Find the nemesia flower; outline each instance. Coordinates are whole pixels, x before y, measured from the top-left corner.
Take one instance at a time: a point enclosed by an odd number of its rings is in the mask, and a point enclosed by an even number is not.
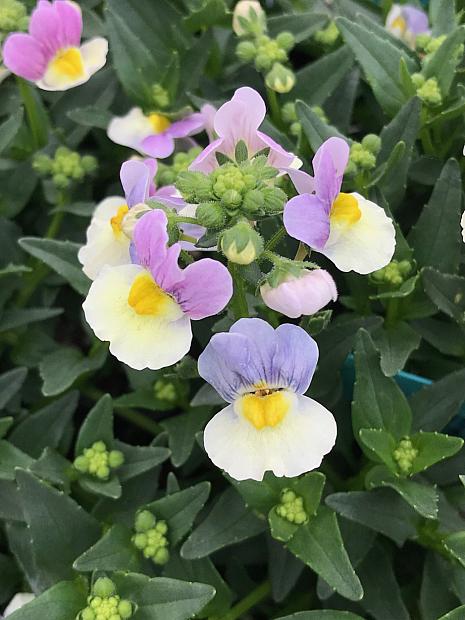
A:
[[[200,109],[200,114],[202,114],[204,123],[204,128],[211,142],[217,137],[214,130],[214,120],[217,110],[212,104],[206,102]]]
[[[177,242],[168,248],[167,217],[163,211],[156,209],[143,216],[135,226],[131,251],[133,263],[114,267],[105,266],[92,284],[83,306],[85,317],[97,337],[110,343],[110,352],[120,361],[137,370],[148,368],[155,370],[177,363],[189,350],[192,341],[191,320],[197,320],[217,314],[225,307],[232,295],[232,279],[226,267],[219,262],[208,258],[192,263],[183,270],[177,265],[181,247]]]
[[[419,8],[408,4],[404,5],[397,4],[393,4],[386,18],[385,27],[389,32],[406,43],[410,48],[414,49],[417,35],[422,34],[426,34],[430,32],[427,14]]]
[[[303,315],[310,315],[314,314],[326,306],[331,301],[336,301],[337,297],[336,285],[333,278],[326,270],[321,269],[305,270],[297,277],[289,276],[275,287],[271,287],[268,282],[261,286],[260,291],[263,301],[268,307],[281,313],[291,318],[297,318]]]
[[[293,477],[319,467],[323,458],[334,446],[337,430],[334,416],[319,403],[303,395],[309,387],[318,360],[318,349],[314,340],[300,327],[285,323],[275,330],[263,320],[254,318],[237,320],[228,333],[215,334],[198,359],[199,374],[230,404],[212,418],[204,429],[204,448],[213,463],[237,480],[252,479],[261,481],[266,471],[271,471],[277,476]]]
[[[264,149],[269,148],[268,164],[278,169],[298,166],[301,162],[293,154],[286,151],[270,137],[260,131],[259,128],[265,118],[266,112],[265,103],[259,93],[250,87],[243,87],[236,90],[231,100],[221,106],[214,117],[214,130],[219,137],[203,150],[191,165],[189,169],[193,171],[199,171],[207,174],[218,167],[216,153],[221,153],[234,159],[235,147],[242,139],[248,147],[249,157]]]
[[[113,118],[108,127],[107,132],[108,137],[115,143],[128,147],[148,156],[162,159],[168,157],[173,153],[175,146],[175,139],[184,138],[198,133],[204,129],[204,116],[200,113],[194,113],[176,121],[172,121],[162,114],[154,113],[145,115],[140,107],[133,107],[126,116]]]
[[[35,83],[40,89],[52,91],[62,91],[82,84],[88,81],[90,77],[105,65],[108,48],[108,41],[101,37],[95,37],[80,46],[83,25],[80,6],[75,2],[64,0],[40,0],[32,13],[29,24],[29,34],[15,33],[8,36],[3,47],[3,60],[8,69],[15,74]]]
[[[300,170],[287,170],[299,194],[285,205],[283,220],[288,234],[329,258],[342,272],[354,271],[361,274],[367,274],[383,267],[391,261],[395,248],[395,229],[393,223],[382,208],[357,193],[340,193],[343,175],[348,162],[349,154],[349,145],[342,139],[334,137],[324,142],[315,155],[312,162],[315,177],[313,177]]]
[[[156,173],[157,165],[156,160],[149,160],[142,161],[130,160],[121,164],[120,177],[126,198],[115,196],[105,199],[97,205],[86,234],[87,238],[86,244],[79,250],[78,258],[82,265],[84,273],[91,279],[95,279],[105,265],[113,266],[126,264],[131,262],[129,251],[131,241],[127,231],[128,215],[138,213],[142,210],[146,210],[143,205],[149,197],[153,197],[171,207],[179,209],[185,206],[183,201],[177,195],[175,186],[167,186],[156,190],[153,184],[153,179]],[[136,221],[134,217],[133,227]]]

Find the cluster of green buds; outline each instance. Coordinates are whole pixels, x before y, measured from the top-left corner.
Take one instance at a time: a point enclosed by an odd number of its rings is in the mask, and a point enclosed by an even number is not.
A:
[[[156,179],[157,187],[175,184],[178,175],[182,172],[187,171],[190,165],[201,152],[201,147],[193,147],[186,152],[179,152],[174,155],[172,163],[169,165],[159,161],[158,164],[158,169]]]
[[[355,142],[351,144],[350,151],[349,162],[346,170],[346,174],[354,176],[353,175],[374,169],[376,165],[376,157],[380,150],[381,146],[381,139],[376,134],[367,134],[363,139],[361,143]]]
[[[308,516],[305,510],[302,497],[298,496],[295,492],[289,489],[285,489],[281,492],[280,503],[276,507],[276,513],[284,519],[294,524],[300,525],[308,521]]]
[[[114,450],[108,451],[106,444],[102,441],[95,441],[90,448],[86,448],[81,455],[75,458],[74,462],[74,466],[76,470],[83,474],[88,474],[104,481],[110,478],[111,470],[116,469],[124,463],[124,454],[118,450]]]
[[[442,44],[446,38],[446,35],[442,35],[438,37],[434,37],[429,34],[425,33],[421,33],[416,36],[415,41],[415,46],[416,50],[421,52],[428,56],[434,54],[439,48]]]
[[[279,93],[287,93],[294,87],[296,78],[292,70],[285,66],[289,59],[289,53],[295,45],[295,39],[291,32],[283,31],[273,38],[266,33],[266,19],[263,10],[258,2],[241,1],[237,4],[234,12],[233,29],[241,39],[236,48],[236,55],[242,62],[253,63],[257,70],[265,75],[266,86]]]
[[[162,109],[167,108],[170,104],[170,97],[168,92],[162,85],[157,83],[152,86],[151,90],[151,94],[153,103],[157,109]]]
[[[142,552],[145,558],[150,559],[157,565],[163,565],[168,562],[170,555],[168,547],[168,527],[166,522],[162,520],[157,521],[154,515],[149,510],[143,510],[137,514],[134,525],[135,533],[132,538],[133,545]]]
[[[414,73],[411,77],[417,95],[427,107],[436,107],[442,105],[442,94],[437,79],[434,77],[426,79],[422,73]]]
[[[297,137],[301,136],[302,126],[298,119],[296,111],[296,107],[294,102],[288,102],[283,105],[282,110],[282,116],[284,123],[289,126],[289,130],[291,134]],[[311,109],[324,123],[328,123],[328,119],[323,109],[319,106],[312,106]]]
[[[2,0],[0,3],[0,42],[9,32],[22,31],[28,30],[27,29],[29,21],[25,4],[17,0]]]
[[[160,378],[155,382],[154,387],[154,394],[156,399],[172,403],[176,402],[178,397],[176,389],[176,385],[171,381],[164,378]]]
[[[319,30],[315,31],[314,37],[315,41],[326,48],[330,48],[334,46],[340,37],[340,33],[335,22],[331,20],[326,28]]]
[[[116,587],[113,581],[105,576],[96,580],[92,588],[92,592],[87,601],[87,606],[77,615],[77,620],[126,620],[132,617],[134,610],[133,604],[129,601],[121,598],[116,592]]]
[[[418,454],[418,450],[414,448],[411,439],[405,436],[399,443],[393,454],[394,459],[399,469],[400,473],[404,475],[408,475],[411,471],[414,462]]]
[[[97,160],[94,156],[86,155],[81,156],[78,152],[71,151],[68,147],[61,146],[56,149],[53,158],[43,153],[37,154],[34,158],[33,163],[33,167],[42,177],[51,177],[53,183],[57,189],[65,189],[70,186],[72,182],[77,182],[81,181],[87,176],[94,173],[97,168]]]
[[[383,268],[372,273],[371,278],[376,284],[383,285],[400,286],[411,275],[412,269],[412,264],[407,260],[398,261],[394,260]]]

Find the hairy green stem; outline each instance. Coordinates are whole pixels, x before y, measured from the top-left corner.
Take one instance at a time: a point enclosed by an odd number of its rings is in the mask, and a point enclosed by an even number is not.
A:
[[[243,617],[244,614],[268,597],[271,592],[271,585],[269,581],[265,581],[256,588],[240,601],[226,614],[219,619],[222,620],[237,620]]]
[[[234,286],[234,292],[231,304],[232,310],[236,320],[243,318],[247,318],[249,315],[248,306],[246,298],[246,292],[243,279],[239,272],[239,268],[235,263],[229,262],[228,267],[232,277]]]
[[[284,226],[281,226],[266,243],[264,249],[266,251],[270,251],[274,249],[285,236],[286,234],[286,230]]]
[[[191,217],[178,215],[176,216],[172,216],[174,221],[177,223],[187,223],[199,225],[198,221],[195,217]]]

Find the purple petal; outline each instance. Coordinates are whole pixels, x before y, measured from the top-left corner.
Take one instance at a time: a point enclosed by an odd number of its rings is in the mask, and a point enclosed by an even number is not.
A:
[[[217,110],[213,105],[207,103],[201,107],[200,112],[202,114],[204,123],[205,130],[209,138],[211,143],[215,138],[214,124],[214,120]]]
[[[45,72],[47,64],[47,60],[43,52],[41,44],[28,34],[16,33],[8,36],[3,47],[3,60],[6,67],[13,73],[28,80],[35,81],[39,80]]]
[[[426,13],[420,9],[410,5],[406,5],[402,7],[402,12],[403,16],[406,21],[407,25],[407,29],[416,35],[430,32],[429,31],[429,26],[428,17]]]
[[[218,167],[218,163],[216,157],[216,151],[223,152],[223,148],[222,148],[224,140],[220,138],[213,142],[202,151],[192,163],[189,168],[189,170],[202,172],[208,174]]]
[[[282,170],[282,171],[287,173],[299,194],[306,194],[304,193],[312,194],[315,190],[315,181],[313,177],[304,171],[291,168],[287,168]]]
[[[63,39],[66,45],[78,47],[81,40],[83,26],[81,10],[77,4],[71,2],[59,0],[54,3],[54,7],[60,20]]]
[[[252,143],[256,135],[258,128],[265,118],[266,110],[265,104],[262,98],[255,90],[248,87],[244,87],[237,90],[232,99],[224,104],[218,111],[215,117],[214,124],[214,128],[217,134],[224,139],[225,154],[229,154],[233,152],[236,144],[241,140],[244,140],[246,144],[253,148]]]
[[[144,153],[153,157],[162,159],[168,157],[173,153],[175,144],[173,137],[164,132],[159,134],[149,136],[142,141],[141,147]]]
[[[153,178],[151,168],[144,161],[130,160],[123,163],[120,170],[120,176],[121,182],[125,195],[128,206],[131,207],[136,204],[145,202],[149,195],[149,188]]]
[[[348,162],[350,149],[347,143],[342,139],[333,136],[324,142],[315,155],[312,162],[315,176],[315,186],[316,194],[323,200],[331,204],[339,194],[342,183],[344,171]]]
[[[317,363],[319,354],[317,345],[313,338],[304,330],[296,325],[288,324],[282,324],[276,329],[277,345],[277,351],[273,363],[275,369],[279,369],[280,383],[284,384],[288,386],[297,393],[304,394],[309,388]]]
[[[280,170],[289,167],[295,159],[295,154],[288,152],[284,149],[276,142],[272,138],[260,131],[256,131],[256,137],[260,140],[261,144],[254,152],[262,149],[268,147],[270,148],[270,153],[268,159],[268,164]]]
[[[225,308],[232,296],[233,288],[232,279],[226,267],[218,261],[207,258],[191,264],[183,270],[184,279],[176,285],[174,293],[184,312],[192,319],[196,320],[215,315]]]
[[[40,43],[49,60],[55,55],[57,51],[66,46],[62,24],[59,14],[54,4],[53,5],[48,2],[40,1],[32,13],[29,24],[29,34]]]
[[[175,138],[183,138],[198,133],[204,129],[204,119],[202,113],[194,113],[194,114],[172,123],[166,133]]]
[[[145,165],[149,168],[151,181],[149,187],[149,197],[155,193],[156,189],[154,181],[156,175],[158,170],[158,164],[156,159],[151,158],[147,158],[143,160]]]
[[[303,194],[293,198],[285,205],[283,217],[284,224],[287,231],[290,236],[303,242],[317,250],[322,249],[328,239],[330,231],[330,225],[329,212],[326,207],[325,203],[320,200],[317,196],[309,194]]]

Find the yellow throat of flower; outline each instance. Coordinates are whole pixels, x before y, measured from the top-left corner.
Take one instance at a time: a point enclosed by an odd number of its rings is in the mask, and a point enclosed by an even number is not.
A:
[[[148,115],[148,119],[152,127],[155,134],[159,134],[164,132],[170,127],[171,123],[169,119],[162,115],[155,113]]]
[[[78,79],[84,76],[84,65],[80,49],[76,47],[66,48],[68,49],[59,50],[51,62],[49,68],[55,73],[63,77],[71,79]]]
[[[129,210],[128,205],[124,204],[118,210],[115,216],[110,219],[110,223],[113,230],[114,235],[118,237],[123,232],[122,227],[123,220],[125,216]]]
[[[128,297],[128,303],[137,314],[142,315],[158,316],[167,314],[171,306],[175,303],[169,295],[161,288],[157,284],[149,273],[142,273],[135,278],[130,289]]]
[[[346,225],[350,226],[356,223],[361,217],[361,211],[358,205],[358,201],[353,195],[345,193],[339,193],[331,208],[330,217],[332,223]]]
[[[242,414],[257,430],[261,430],[266,427],[275,427],[283,420],[287,413],[289,408],[289,399],[284,391],[275,391],[267,389],[258,389],[255,393],[245,394],[241,399],[240,405]]]
[[[407,26],[406,21],[400,14],[399,16],[395,18],[391,24],[391,28],[394,30],[398,30],[402,34],[406,32]]]

